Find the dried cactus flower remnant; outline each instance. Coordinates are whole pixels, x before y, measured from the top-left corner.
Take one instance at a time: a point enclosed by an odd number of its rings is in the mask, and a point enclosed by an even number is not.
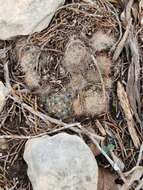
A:
[[[84,90],[82,95],[81,96],[78,100],[78,103],[76,99],[76,101],[74,101],[74,108],[75,114],[79,115],[82,114],[86,114],[91,115],[100,114],[106,112],[108,109],[108,101],[107,97],[104,96],[102,92],[102,90],[98,90],[93,88],[95,86],[93,86],[88,89],[89,90]]]
[[[78,97],[74,99],[73,104],[73,108],[75,112],[75,114],[79,115],[80,114],[100,114],[107,111],[108,105],[108,99],[103,92],[102,86],[104,85],[104,87],[106,90],[111,88],[111,84],[112,82],[110,76],[111,67],[113,63],[111,58],[106,51],[104,52],[98,52],[97,56],[95,53],[95,59],[97,64],[96,66],[91,57],[90,52],[88,48],[82,40],[78,39],[74,39],[74,37],[72,37],[69,41],[66,49],[63,62],[64,66],[69,73],[70,73],[71,77],[69,85],[76,94],[78,94]],[[114,40],[106,34],[97,32],[95,35],[103,37],[104,42],[103,43],[102,39],[97,39],[97,44],[96,48],[99,50],[104,50],[112,46]],[[93,53],[94,52],[96,51],[95,47],[93,47],[94,49]],[[100,43],[100,48],[98,48],[99,47],[98,43]],[[93,42],[94,44],[94,39]]]
[[[84,98],[85,104],[84,102],[85,106],[85,109],[88,114],[100,114],[107,111],[107,104],[108,104],[107,100],[103,95],[102,93],[97,91],[94,91],[91,89],[85,92],[85,100]]]
[[[22,70],[24,74],[24,80],[27,86],[32,89],[41,89],[40,84],[45,84],[42,87],[42,91],[39,90],[40,101],[42,104],[44,109],[51,115],[57,118],[61,119],[65,119],[71,117],[75,115],[79,115],[79,111],[80,109],[80,114],[101,114],[102,112],[106,112],[108,105],[108,99],[103,96],[103,91],[102,87],[104,82],[105,89],[108,90],[111,86],[112,81],[109,75],[112,64],[112,60],[107,51],[101,51],[96,54],[95,43],[94,39],[92,40],[93,46],[91,43],[91,39],[87,39],[89,46],[84,42],[83,38],[80,39],[76,36],[72,36],[67,43],[66,48],[64,53],[61,67],[64,69],[65,73],[68,72],[70,77],[63,89],[53,89],[48,80],[45,81],[42,77],[44,76],[43,71],[46,65],[46,69],[49,63],[48,59],[48,55],[40,51],[37,46],[33,47],[24,47],[20,53],[19,51],[25,42],[25,40],[21,40],[20,42],[17,42],[16,49],[16,53],[19,58],[19,62],[21,66]],[[102,48],[97,48],[101,50],[111,47],[114,41],[111,36],[105,33],[100,32],[96,32],[92,38],[97,37],[103,37],[104,43],[101,39],[97,39],[96,47],[99,47],[98,43],[101,43]],[[95,65],[91,57],[91,53],[89,47],[94,48],[95,57],[97,64]],[[79,108],[78,110],[76,105],[75,102],[79,102]],[[81,98],[81,92],[85,95]],[[40,59],[38,57],[40,54]]]
[[[90,58],[90,56],[87,51],[86,47],[83,42],[79,39],[74,39],[74,37],[72,37],[69,41],[66,48],[66,51],[65,51],[63,63],[68,72],[72,73],[71,74],[71,75],[75,73],[76,74],[80,74],[84,73],[87,67],[87,64]]]
[[[39,53],[40,53],[38,47],[25,47],[19,54],[19,48],[16,49],[20,62],[19,60],[23,73],[24,71],[24,80],[28,87],[32,88],[41,89],[40,84],[46,84],[46,86],[42,87],[42,91],[39,90],[40,101],[42,104],[44,109],[51,115],[57,118],[61,119],[65,119],[75,115],[90,114],[88,115],[100,114],[107,111],[108,105],[108,98],[103,95],[103,82],[106,91],[111,88],[111,84],[112,82],[110,76],[110,70],[113,63],[111,58],[108,54],[108,51],[101,51],[96,54],[96,50],[94,48],[94,54],[97,64],[96,66],[92,60],[90,48],[91,46],[91,39],[87,39],[89,47],[82,38],[80,39],[74,36],[72,36],[67,43],[61,66],[64,69],[65,73],[68,72],[70,77],[68,81],[62,90],[57,88],[58,89],[53,89],[48,80],[45,83],[44,81],[42,72],[46,66],[47,69],[49,63],[47,57],[49,56],[43,52],[40,55],[40,59],[38,59]],[[97,42],[102,44],[102,49],[108,48],[112,45],[114,40],[110,37],[104,33],[99,32],[95,33],[92,38],[97,35],[97,37],[101,35],[104,39],[104,43],[98,39]],[[23,47],[23,40],[22,42],[17,43],[17,47]],[[79,105],[77,110],[77,101]],[[109,44],[107,42],[109,37]],[[39,67],[41,68],[39,73]],[[81,99],[81,94],[83,95]]]
[[[114,45],[115,41],[115,37],[113,37],[113,35],[106,33],[101,30],[93,34],[92,38],[90,39],[90,43],[95,52],[109,49],[110,48]]]
[[[35,87],[39,86],[40,77],[36,71],[36,67],[37,57],[37,50],[34,48],[32,48],[30,49],[26,51],[25,50],[20,60],[20,64],[25,75],[25,83],[30,87]]]
[[[104,53],[100,53],[100,54],[96,56],[96,58],[97,66],[98,66],[104,82],[104,84],[107,89],[111,87],[111,86],[112,81],[110,77],[111,69],[112,65],[113,67],[113,62],[110,56],[106,56],[108,55]],[[93,82],[93,81],[97,84],[95,85],[100,85],[101,87],[101,80],[100,75],[97,70],[96,65],[92,64],[91,68],[88,69],[86,73],[86,78],[88,82]]]
[[[73,114],[72,101],[72,96],[68,90],[67,91],[55,92],[54,92],[50,94],[46,94],[46,93],[42,95],[42,101],[44,105],[46,111],[51,115],[56,117],[60,119],[64,119],[67,118]]]

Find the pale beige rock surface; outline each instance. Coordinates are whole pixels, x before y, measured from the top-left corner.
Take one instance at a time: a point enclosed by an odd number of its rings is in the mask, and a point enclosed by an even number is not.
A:
[[[4,85],[2,81],[0,81],[0,113],[2,111],[4,106],[6,102],[6,98],[9,93],[9,91],[5,85]]]
[[[59,6],[63,5],[65,1],[63,0],[12,0],[1,0],[0,3],[0,39],[4,39],[4,40],[14,36],[21,35],[27,35],[34,32],[38,32],[46,28],[49,24],[55,12]]]
[[[24,158],[28,165],[28,175],[31,181],[34,190],[93,190],[97,190],[98,174],[98,166],[93,154],[89,148],[82,139],[75,135],[69,135],[65,133],[61,133],[51,137],[45,136],[39,138],[35,138],[27,142],[25,147]]]

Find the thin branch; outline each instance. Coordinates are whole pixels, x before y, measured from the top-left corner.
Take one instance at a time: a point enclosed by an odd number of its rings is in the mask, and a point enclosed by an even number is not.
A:
[[[30,106],[20,100],[16,95],[14,96],[9,95],[9,99],[10,98],[14,101],[19,104],[24,108],[33,114],[37,116],[41,119],[47,124],[49,125],[49,122],[59,125],[64,126],[67,124],[57,119],[55,119],[38,111],[36,111]]]
[[[120,103],[121,106],[124,113],[125,117],[127,121],[128,130],[130,134],[130,135],[135,147],[138,148],[139,148],[140,144],[140,140],[139,140],[137,132],[135,128],[133,116],[131,107],[130,106],[128,97],[126,91],[124,89],[123,85],[119,82],[118,81],[117,88],[117,95],[119,99]]]
[[[142,159],[143,155],[143,144],[142,142],[140,149],[139,156],[138,154],[138,159],[136,165],[137,166],[139,166],[140,163],[143,158]]]
[[[125,14],[126,18],[125,18],[127,22],[128,22],[131,17],[131,9],[133,5],[134,1],[135,0],[129,0],[125,10]]]
[[[30,139],[31,137],[31,136],[17,135],[0,135],[0,139]]]
[[[140,180],[138,186],[134,189],[137,190],[141,190],[143,187],[143,180]]]
[[[119,57],[123,49],[128,38],[129,32],[131,27],[132,21],[132,19],[130,19],[127,25],[126,30],[121,40],[117,46],[117,47],[113,55],[113,60],[116,61]]]
[[[9,76],[8,63],[7,61],[4,65],[4,73],[6,84],[6,86],[9,90],[10,92],[11,88],[10,80]]]

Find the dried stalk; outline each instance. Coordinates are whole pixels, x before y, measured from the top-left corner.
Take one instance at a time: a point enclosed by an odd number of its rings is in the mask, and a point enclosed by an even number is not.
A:
[[[139,165],[141,161],[142,159],[143,161],[143,142],[142,145],[141,145],[139,153],[138,158],[136,165],[136,166],[140,166]]]
[[[118,82],[117,90],[117,94],[120,101],[120,104],[122,108],[126,118],[129,132],[135,147],[138,148],[139,148],[140,144],[139,137],[138,139],[137,133],[134,127],[134,121],[132,112],[129,102],[127,95],[124,89],[124,88],[120,82]]]
[[[132,21],[132,19],[130,19],[127,25],[126,30],[121,40],[117,46],[117,47],[113,55],[113,60],[116,61],[119,57],[123,49],[128,38],[129,32],[131,27]]]

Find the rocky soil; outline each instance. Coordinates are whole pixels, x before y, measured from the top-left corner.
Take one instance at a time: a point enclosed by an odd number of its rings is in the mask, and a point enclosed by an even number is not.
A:
[[[143,48],[143,4],[142,0],[138,1],[95,0],[78,0],[68,1],[60,0],[56,1],[50,0],[11,0],[13,1],[0,1],[0,190],[33,190],[41,190],[92,189],[96,190],[119,189],[142,189],[143,161],[142,157],[143,149],[143,130],[142,121],[143,99],[142,78]]]

